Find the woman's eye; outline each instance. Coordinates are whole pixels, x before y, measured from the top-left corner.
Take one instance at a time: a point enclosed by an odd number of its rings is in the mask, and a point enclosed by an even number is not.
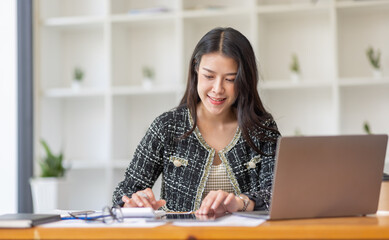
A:
[[[210,75],[204,75],[204,77],[208,79],[212,79],[214,77]]]
[[[235,79],[226,79],[226,81],[230,82],[234,82]]]

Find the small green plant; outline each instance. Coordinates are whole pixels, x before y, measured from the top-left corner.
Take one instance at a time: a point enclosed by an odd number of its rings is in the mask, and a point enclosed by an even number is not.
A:
[[[298,74],[299,72],[300,74],[300,67],[297,55],[294,52],[292,55],[292,61],[290,65],[290,71],[291,71]]]
[[[366,50],[366,54],[367,56],[369,61],[373,68],[378,69],[380,69],[380,61],[381,53],[379,49],[375,52],[373,48],[371,46]]]
[[[81,82],[83,80],[84,74],[83,70],[81,68],[77,67],[74,70],[74,80],[79,81],[77,82]]]
[[[365,121],[363,125],[363,128],[366,134],[372,134],[369,123],[366,121]]]
[[[142,68],[143,76],[144,78],[153,79],[154,79],[155,74],[154,70],[150,67],[145,66]]]
[[[46,153],[46,157],[40,162],[41,172],[41,177],[63,177],[65,173],[65,169],[63,165],[63,154],[61,153],[57,156],[52,154],[51,150],[47,144],[44,140],[41,140],[41,144],[42,144]]]

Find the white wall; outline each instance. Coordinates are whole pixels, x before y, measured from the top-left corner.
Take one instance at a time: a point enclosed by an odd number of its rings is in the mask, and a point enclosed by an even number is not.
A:
[[[0,1],[0,77],[0,161],[0,214],[7,213],[17,212],[17,67],[17,60],[16,15],[16,1]]]

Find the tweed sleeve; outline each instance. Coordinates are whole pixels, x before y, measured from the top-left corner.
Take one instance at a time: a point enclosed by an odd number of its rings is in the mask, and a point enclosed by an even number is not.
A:
[[[124,180],[120,182],[114,191],[112,199],[113,205],[119,204],[121,198],[125,195],[129,197],[136,192],[148,188],[152,188],[156,180],[161,173],[163,168],[163,155],[165,138],[163,129],[164,125],[160,117],[153,121],[149,128],[136,149],[132,160],[126,170]]]
[[[271,199],[273,179],[274,174],[275,156],[278,138],[281,136],[278,132],[267,130],[265,134],[272,139],[276,141],[267,141],[263,142],[260,146],[261,151],[267,155],[262,155],[261,166],[259,173],[259,191],[252,191],[243,193],[248,196],[248,197],[255,202],[254,210],[268,210],[270,205]],[[273,120],[267,125],[271,128],[277,130],[277,125]]]

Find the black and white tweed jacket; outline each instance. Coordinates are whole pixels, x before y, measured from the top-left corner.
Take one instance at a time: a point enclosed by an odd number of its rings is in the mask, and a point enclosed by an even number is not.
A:
[[[131,196],[134,192],[153,186],[159,175],[163,174],[162,181],[161,198],[167,201],[164,211],[194,211],[200,207],[203,193],[214,157],[217,153],[204,141],[198,128],[186,138],[178,140],[178,138],[191,129],[193,122],[188,108],[182,107],[164,113],[155,119],[135,151],[134,156],[125,173],[125,178],[116,188],[113,194],[113,205],[117,204],[121,199],[123,195]],[[239,127],[231,143],[218,153],[221,160],[226,166],[228,176],[233,186],[236,195],[243,193],[249,196],[249,198],[255,201],[255,210],[267,209],[270,204],[276,143],[252,138],[255,145],[263,152],[273,156],[261,156],[249,146],[242,136]],[[266,129],[258,128],[264,134],[274,139],[279,138],[278,134]],[[264,124],[276,129],[276,124],[272,119]]]

